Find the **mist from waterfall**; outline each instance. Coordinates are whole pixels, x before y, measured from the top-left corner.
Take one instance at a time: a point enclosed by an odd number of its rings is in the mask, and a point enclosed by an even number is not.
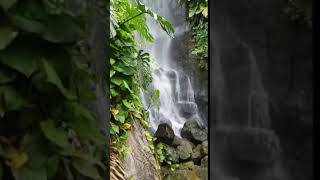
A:
[[[160,101],[159,99],[160,108],[158,112],[155,107],[151,107],[151,112],[150,123],[154,131],[157,130],[158,125],[162,123],[166,123],[170,125],[177,136],[180,136],[180,131],[187,119],[194,118],[198,120],[199,124],[202,124],[198,111],[197,105],[195,101],[194,92],[189,76],[189,75],[182,71],[171,57],[171,53],[176,50],[171,48],[172,38],[163,31],[158,23],[152,19],[148,18],[148,24],[150,31],[154,38],[154,43],[144,48],[145,51],[149,52],[156,61],[158,66],[153,68],[152,76],[153,80],[148,92],[143,95],[144,104],[148,107],[149,105],[149,99],[155,89],[160,91]],[[176,29],[174,37],[178,37],[189,31],[188,23],[186,22],[185,9],[177,0],[144,0],[143,2],[153,11],[159,15],[164,17],[170,21]],[[185,53],[188,52],[187,48]]]

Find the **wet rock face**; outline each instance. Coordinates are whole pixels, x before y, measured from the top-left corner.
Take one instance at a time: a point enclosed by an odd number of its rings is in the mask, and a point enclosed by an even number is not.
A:
[[[129,133],[128,139],[126,143],[126,147],[131,147],[132,151],[133,152],[127,155],[126,156],[123,165],[124,165],[124,169],[126,174],[126,179],[135,178],[133,179],[158,180],[162,179],[160,173],[156,167],[157,167],[157,163],[152,152],[149,147],[149,143],[146,138],[144,134],[145,130],[140,124],[138,121],[134,121],[132,130]]]

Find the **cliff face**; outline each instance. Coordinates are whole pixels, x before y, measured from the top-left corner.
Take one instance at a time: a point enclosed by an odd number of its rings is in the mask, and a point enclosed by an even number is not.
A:
[[[312,31],[306,26],[291,25],[283,11],[286,5],[286,1],[272,0],[250,1],[241,0],[237,1],[226,0],[211,2],[211,23],[210,50],[211,54],[210,75],[210,93],[211,115],[212,130],[210,128],[212,148],[211,161],[216,169],[210,171],[212,176],[216,175],[218,179],[237,178],[250,180],[273,179],[307,180],[313,178],[312,161],[313,157],[312,148],[312,103],[313,95],[312,78],[313,74],[312,53]]]
[[[161,178],[157,163],[149,147],[149,143],[145,137],[144,132],[145,130],[138,121],[133,122],[133,127],[129,133],[127,142],[126,143],[126,147],[130,147],[132,151],[132,153],[128,154],[125,159],[124,164],[124,168],[126,175],[128,179],[132,178],[136,180],[160,180]]]

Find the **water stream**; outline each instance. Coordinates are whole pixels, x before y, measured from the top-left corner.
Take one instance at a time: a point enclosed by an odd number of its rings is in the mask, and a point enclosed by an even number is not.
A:
[[[183,69],[177,65],[171,55],[175,50],[172,44],[173,39],[164,32],[159,25],[152,19],[148,19],[148,24],[150,31],[154,38],[154,43],[144,48],[157,62],[158,66],[153,68],[152,77],[153,75],[153,81],[150,87],[150,91],[144,95],[144,103],[148,108],[148,100],[152,92],[157,89],[160,90],[160,98],[159,102],[160,106],[160,110],[158,112],[154,106],[151,110],[151,115],[150,122],[155,132],[159,124],[164,123],[170,124],[176,135],[180,136],[180,131],[187,119],[194,118],[198,120],[200,125],[202,122],[199,116],[197,105],[195,101],[194,92],[190,79],[190,75],[183,71]],[[164,17],[170,21],[174,26],[176,30],[174,36],[175,37],[181,36],[189,30],[188,24],[186,21],[186,13],[184,6],[180,4],[177,0],[144,0],[144,3],[151,9],[159,15]],[[183,53],[188,53],[188,49],[186,49]]]

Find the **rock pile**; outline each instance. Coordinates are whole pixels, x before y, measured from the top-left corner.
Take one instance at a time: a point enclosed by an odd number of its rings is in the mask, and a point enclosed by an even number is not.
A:
[[[164,123],[159,125],[157,130],[154,136],[157,138],[156,143],[163,143],[167,145],[169,150],[171,151],[173,164],[179,164],[179,168],[175,172],[170,171],[168,167],[164,167],[162,172],[164,179],[170,179],[174,180],[183,179],[208,179],[207,175],[208,169],[208,149],[207,130],[199,126],[196,119],[189,119],[184,125],[181,131],[181,137],[175,136],[175,135],[172,129],[168,124]]]

